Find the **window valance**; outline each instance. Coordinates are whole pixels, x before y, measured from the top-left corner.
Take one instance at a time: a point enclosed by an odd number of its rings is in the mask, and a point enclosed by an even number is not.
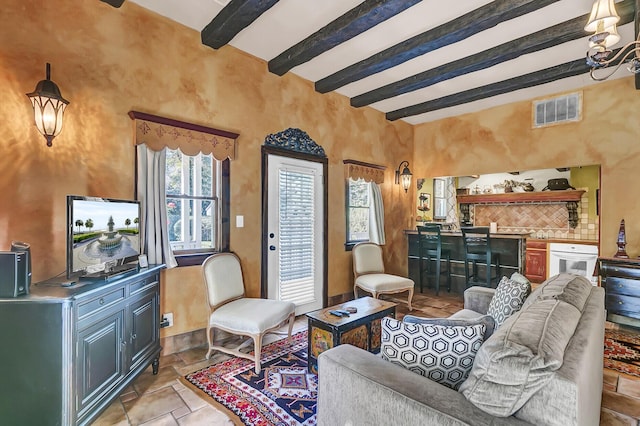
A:
[[[134,122],[135,130],[135,145],[145,144],[152,150],[159,151],[166,147],[173,149],[180,149],[184,154],[195,155],[199,153],[212,154],[214,158],[221,161],[235,158],[235,144],[238,134],[194,124],[184,122],[130,110],[129,115]]]
[[[384,181],[384,172],[387,167],[353,160],[343,160],[343,164],[345,165],[345,174],[347,178],[351,178],[357,180],[361,178],[368,182],[374,182],[381,185]]]

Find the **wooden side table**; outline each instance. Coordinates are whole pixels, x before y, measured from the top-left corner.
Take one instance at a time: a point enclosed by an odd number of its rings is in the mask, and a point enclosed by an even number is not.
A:
[[[376,353],[380,350],[381,342],[381,318],[388,316],[395,318],[395,313],[397,304],[369,297],[364,297],[352,301],[312,312],[306,314],[308,318],[308,367],[310,372],[317,374],[317,357],[323,352],[341,344],[350,344],[365,350]],[[333,310],[343,310],[349,307],[357,307],[357,312],[352,314],[348,317],[338,317],[328,313]]]

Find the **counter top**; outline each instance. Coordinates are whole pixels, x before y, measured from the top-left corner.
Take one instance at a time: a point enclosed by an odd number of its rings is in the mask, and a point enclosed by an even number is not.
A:
[[[515,232],[511,233],[503,232],[498,232],[496,233],[491,233],[491,238],[496,238],[519,239],[530,238],[531,234],[530,232]],[[448,231],[444,230],[440,232],[442,236],[462,236],[462,232],[458,231]],[[405,235],[416,235],[418,234],[417,230],[405,230]]]
[[[580,244],[589,245],[599,245],[599,240],[584,240],[570,239],[548,238],[539,238],[535,237],[533,238],[528,238],[527,241],[539,242],[554,243]]]

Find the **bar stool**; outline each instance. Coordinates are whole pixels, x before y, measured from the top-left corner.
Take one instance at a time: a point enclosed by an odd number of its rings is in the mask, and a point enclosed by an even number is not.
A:
[[[491,281],[496,279],[496,284],[499,279],[500,269],[500,260],[499,253],[492,252],[489,227],[461,227],[465,252],[465,269],[466,287],[478,284],[492,288]],[[486,266],[486,277],[481,282],[478,273],[477,261],[483,261]],[[473,271],[471,277],[469,274],[469,262],[472,262]],[[495,266],[495,276],[492,277],[491,272],[492,262]]]
[[[431,261],[435,261],[435,283],[436,297],[439,293],[440,283],[440,277],[442,272],[446,272],[447,276],[447,285],[449,293],[451,289],[451,260],[450,249],[442,249],[441,229],[440,225],[417,226],[419,238],[419,243],[420,291],[423,292],[423,275],[425,270],[430,271]],[[441,260],[446,260],[446,269],[441,271]],[[424,264],[425,259],[427,261],[426,268]]]

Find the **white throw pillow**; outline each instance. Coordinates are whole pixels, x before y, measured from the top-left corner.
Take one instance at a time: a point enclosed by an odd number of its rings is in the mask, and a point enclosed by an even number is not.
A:
[[[487,312],[487,314],[493,317],[495,321],[495,329],[497,329],[513,314],[521,309],[526,299],[529,295],[531,291],[531,286],[529,282],[525,282],[513,280],[507,277],[503,277],[497,287],[495,293],[490,302]]]
[[[382,358],[451,388],[457,390],[466,379],[472,367],[477,352],[482,344],[486,327],[483,323],[471,326],[455,326],[427,325],[412,323],[405,323],[386,316],[382,321],[382,333],[381,352]]]

